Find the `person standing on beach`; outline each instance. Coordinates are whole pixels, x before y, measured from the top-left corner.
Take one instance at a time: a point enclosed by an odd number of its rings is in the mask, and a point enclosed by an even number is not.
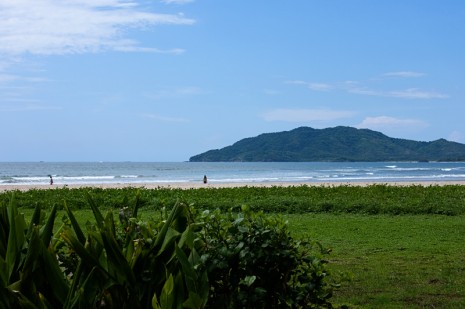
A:
[[[205,174],[203,178],[203,183],[206,184],[207,184],[207,177]]]
[[[53,185],[53,180],[52,175],[49,175],[50,179],[50,185]]]

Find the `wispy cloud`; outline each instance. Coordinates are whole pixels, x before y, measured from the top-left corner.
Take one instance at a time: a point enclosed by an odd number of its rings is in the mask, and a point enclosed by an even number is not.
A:
[[[331,110],[327,109],[275,109],[267,112],[262,115],[263,119],[267,121],[276,121],[297,122],[320,121],[328,121],[352,117],[356,113],[349,111]]]
[[[328,91],[334,88],[333,87],[333,86],[329,84],[323,83],[309,83],[308,86],[311,90],[318,91]]]
[[[168,88],[163,88],[157,89],[149,93],[144,94],[144,96],[150,99],[155,100],[175,98],[186,97],[196,96],[204,94],[205,92],[204,90],[198,87],[194,86],[184,86],[186,87]]]
[[[444,99],[450,97],[447,95],[442,93],[431,91],[426,91],[416,88],[411,88],[402,90],[390,91],[384,91],[376,90],[364,87],[365,88],[357,87],[352,87],[347,90],[349,93],[356,94],[374,96],[390,97],[394,98],[411,99]]]
[[[170,117],[147,113],[142,115],[145,119],[146,118],[157,121],[163,122],[180,123],[184,123],[189,122],[189,120],[185,118],[177,117]]]
[[[335,88],[335,85],[333,85],[326,83],[308,82],[300,80],[291,80],[285,82],[286,84],[301,85],[305,86],[312,90],[317,91],[328,91]]]
[[[380,89],[380,86],[374,87],[368,82],[354,81],[337,82],[333,83],[314,82],[310,82],[299,80],[292,80],[284,82],[287,84],[302,86],[304,86],[313,91],[335,91],[344,92],[352,94],[385,97],[408,99],[420,99],[424,100],[431,99],[445,99],[450,97],[446,94],[435,91],[424,90],[419,88],[411,88],[396,90],[388,90]],[[382,74],[385,76],[396,78],[407,78],[420,77],[425,75],[424,73],[405,71]],[[385,88],[389,86],[389,84],[380,85]]]
[[[362,128],[366,128],[378,130],[383,129],[393,129],[391,128],[404,130],[407,128],[412,129],[416,128],[417,129],[422,129],[427,127],[429,124],[421,120],[416,119],[404,118],[398,118],[387,116],[378,116],[374,117],[367,117],[359,124],[355,127]]]
[[[24,112],[45,111],[53,111],[62,110],[63,108],[59,106],[50,106],[38,104],[30,103],[29,104],[15,105],[0,105],[0,112]]]
[[[423,73],[410,71],[401,71],[397,72],[390,72],[383,74],[383,76],[388,77],[392,77],[409,78],[416,78],[425,76],[427,74]]]
[[[135,1],[113,0],[69,0],[65,1],[43,0],[39,1],[21,0],[13,1],[0,1],[0,54],[9,55],[34,54],[45,55],[96,52],[109,50],[124,51],[142,51],[180,53],[182,49],[174,49],[162,50],[151,47],[141,47],[139,42],[125,37],[125,31],[132,28],[143,28],[147,26],[160,24],[189,25],[194,24],[194,20],[185,17],[181,14],[159,14],[140,8]]]
[[[394,91],[388,92],[385,94],[386,96],[402,98],[411,99],[441,99],[448,98],[449,96],[445,94],[439,93],[437,92],[425,91],[415,88],[409,88],[409,89],[398,91]]]
[[[161,2],[168,4],[184,4],[194,2],[194,0],[161,0]]]

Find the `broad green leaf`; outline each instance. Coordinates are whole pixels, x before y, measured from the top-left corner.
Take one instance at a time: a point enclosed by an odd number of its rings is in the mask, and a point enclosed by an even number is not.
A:
[[[30,222],[28,231],[27,235],[28,234],[29,236],[32,231],[33,227],[37,226],[40,224],[41,208],[39,204],[37,204],[34,210],[34,212]]]
[[[119,283],[122,284],[126,283],[133,286],[137,283],[133,272],[121,250],[116,241],[114,237],[111,233],[107,227],[102,233],[102,237],[104,244],[108,261],[108,272],[114,274],[117,278],[113,278]]]
[[[86,197],[89,204],[90,205],[97,223],[98,228],[102,228],[104,224],[104,218],[100,211],[95,203],[95,202],[89,192],[86,192]]]
[[[39,259],[39,255],[41,254],[41,247],[40,245],[42,240],[40,239],[37,226],[32,228],[30,235],[29,244],[25,258],[23,263],[21,272],[22,272],[21,280],[23,280],[25,284],[32,284],[32,279],[34,269],[36,264]]]
[[[154,244],[152,248],[152,250],[157,250],[159,246],[161,246],[165,240],[166,234],[167,233],[170,226],[176,217],[182,212],[182,207],[181,205],[178,201],[173,208],[168,218],[164,224],[159,234],[158,234]]]
[[[162,308],[159,303],[157,297],[156,293],[155,292],[152,298],[152,308],[155,309],[162,309]]]
[[[196,238],[196,236],[194,232],[192,230],[191,226],[188,226],[184,232],[182,234],[180,238],[178,246],[182,248],[185,244],[190,248],[192,249],[194,246],[194,242]]]
[[[25,239],[24,231],[26,230],[26,224],[23,216],[18,214],[15,199],[13,194],[8,207],[8,216],[10,228],[9,231],[7,248],[5,261],[8,269],[8,282],[11,280],[13,273],[19,265],[19,261],[20,251],[24,245]]]
[[[81,278],[81,276],[83,273],[83,265],[82,258],[78,263],[78,265],[73,276],[73,278],[70,289],[69,288],[68,294],[64,303],[63,306],[64,309],[71,308],[75,308],[75,304],[77,297],[78,299],[77,291],[79,287],[79,283]]]
[[[45,225],[41,228],[40,235],[42,240],[46,247],[48,247],[53,233],[53,228],[57,210],[57,205],[55,204],[52,208],[52,210]]]
[[[112,236],[116,235],[115,228],[114,218],[113,213],[109,210],[106,215],[104,221],[105,228],[106,228]]]
[[[184,275],[188,284],[187,285],[190,291],[192,291],[190,290],[196,291],[195,283],[197,278],[197,275],[194,269],[193,265],[191,265],[186,255],[183,250],[176,245],[175,248],[176,255],[178,259],[181,264]],[[190,286],[189,283],[193,282],[195,286]]]
[[[78,255],[86,266],[91,267],[97,266],[98,267],[105,271],[101,266],[99,262],[99,256],[95,256],[91,254],[90,250],[88,250],[84,246],[69,229],[65,229],[61,234],[61,236],[65,242],[69,244],[69,245]]]
[[[160,299],[160,303],[162,308],[166,309],[171,308],[173,307],[174,299],[175,299],[174,288],[174,280],[172,275],[171,273],[167,280],[165,283],[161,292]]]
[[[189,308],[194,309],[204,308],[205,306],[206,301],[203,299],[197,294],[193,292],[189,292],[189,298],[183,303],[183,307],[185,308]]]
[[[42,267],[45,267],[42,270],[43,274],[47,277],[47,281],[51,292],[56,298],[60,300],[60,303],[64,303],[68,293],[69,287],[67,282],[64,277],[64,275],[59,266],[55,254],[47,250],[47,249],[43,243],[40,243],[41,249]]]
[[[74,215],[67,205],[66,200],[64,203],[65,212],[66,211],[69,218],[74,231],[79,241],[84,245],[86,240],[84,234]]]
[[[63,309],[85,308],[90,308],[95,306],[94,301],[95,297],[102,289],[100,281],[98,278],[98,271],[97,267],[93,267],[86,275],[87,275],[79,286],[78,285],[70,291]]]
[[[181,234],[177,231],[171,228],[168,228],[165,234],[165,235],[162,246],[161,247],[157,255],[158,256],[164,253],[170,245],[174,244],[175,241]]]
[[[138,209],[140,206],[140,190],[137,190],[135,199],[134,204],[132,210],[132,216],[137,219]]]

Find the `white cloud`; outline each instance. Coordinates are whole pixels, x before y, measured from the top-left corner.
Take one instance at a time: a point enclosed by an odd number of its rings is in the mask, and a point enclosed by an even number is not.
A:
[[[308,85],[308,82],[307,82],[300,80],[288,80],[290,81],[285,81],[286,84],[304,85]]]
[[[26,105],[10,106],[0,106],[0,112],[26,112],[41,111],[62,110],[62,107],[56,106],[50,106],[35,104],[24,104]]]
[[[398,129],[405,130],[406,128],[413,129],[422,129],[427,127],[429,124],[421,120],[415,119],[402,118],[398,118],[386,116],[378,116],[376,117],[368,117],[364,119],[361,123],[356,126],[358,128],[366,128],[378,130],[383,129]]]
[[[170,88],[172,87],[156,89],[150,93],[146,93],[143,95],[147,98],[154,100],[168,99],[188,97],[202,95],[206,93],[203,89],[195,86],[184,86],[186,87]]]
[[[408,71],[400,71],[398,72],[390,72],[383,74],[383,76],[388,77],[392,77],[409,78],[413,78],[422,77],[426,75],[426,74],[418,72]]]
[[[297,80],[291,80],[285,82],[286,84],[303,85],[307,87],[312,90],[317,91],[327,91],[336,88],[335,86],[327,83],[305,82],[307,81]]]
[[[371,89],[364,87],[352,87],[347,90],[350,93],[364,95],[377,96],[398,98],[407,99],[425,99],[423,100],[431,99],[444,99],[449,97],[448,95],[436,92],[429,91],[425,91],[415,88],[411,88],[402,90],[390,91],[382,91]]]
[[[147,51],[180,53],[180,49],[162,51],[154,48],[140,47],[139,42],[125,37],[125,31],[131,28],[142,28],[149,25],[168,24],[190,25],[196,22],[179,14],[159,14],[142,10],[135,1],[112,0],[21,0],[1,0],[0,5],[0,54],[12,55],[31,54],[45,55],[96,52],[108,50],[125,51]]]
[[[345,92],[353,94],[373,96],[398,98],[405,99],[419,99],[423,100],[434,99],[445,99],[450,97],[448,95],[443,93],[432,91],[423,90],[418,88],[410,88],[398,90],[383,90],[374,87],[370,87],[369,83],[365,83],[358,81],[350,81],[330,83],[314,82],[308,82],[300,80],[291,80],[284,83],[288,84],[305,86],[311,90],[316,91],[336,91]],[[398,77],[406,78],[409,77],[420,77],[425,75],[424,73],[405,71],[400,72],[383,73],[383,76]],[[381,80],[387,83],[387,80]],[[385,89],[387,85],[383,85]]]
[[[185,118],[177,117],[171,117],[163,116],[155,114],[144,114],[143,117],[157,121],[166,122],[182,123],[189,122],[189,120]]]
[[[279,121],[296,122],[319,121],[327,121],[351,117],[356,113],[349,111],[344,111],[321,109],[277,109],[266,112],[261,116],[267,121]]]
[[[193,0],[160,0],[164,3],[169,4],[185,4],[190,3],[195,1]]]
[[[388,92],[384,94],[385,96],[402,98],[411,99],[442,99],[450,97],[448,95],[436,92],[424,91],[421,90],[416,88],[409,88],[409,89],[398,91],[394,91]]]
[[[312,90],[317,91],[328,91],[334,88],[332,85],[324,83],[308,83],[308,87]]]

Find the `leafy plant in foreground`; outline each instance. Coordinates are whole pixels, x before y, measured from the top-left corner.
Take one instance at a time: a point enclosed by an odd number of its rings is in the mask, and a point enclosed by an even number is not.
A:
[[[89,195],[89,203],[94,213],[96,225],[89,225],[86,238],[68,207],[65,207],[70,219],[72,228],[65,229],[61,235],[70,248],[76,252],[80,259],[78,266],[73,272],[72,285],[63,308],[116,307],[123,308],[203,308],[208,300],[208,279],[206,273],[198,272],[194,267],[201,261],[194,244],[195,237],[186,204],[177,203],[165,221],[158,224],[137,222],[138,198],[134,202],[129,214],[124,212],[120,215],[121,225],[116,224],[110,211],[105,218]]]
[[[202,258],[207,268],[210,284],[210,296],[208,304],[209,308],[296,308],[333,307],[329,301],[332,294],[333,286],[327,282],[329,274],[323,256],[329,252],[318,245],[319,252],[314,253],[311,243],[296,241],[290,236],[285,222],[278,218],[251,212],[249,208],[244,206],[240,214],[235,214],[231,211],[224,215],[217,211],[211,212],[205,211],[201,215],[205,227],[200,233],[206,246]]]
[[[36,207],[33,217],[29,225],[26,225],[23,215],[18,212],[13,195],[8,205],[0,205],[0,308],[38,308],[61,307],[68,293],[69,285],[58,265],[53,244],[52,233],[56,212],[56,205],[52,210],[45,225],[41,226],[41,212],[40,207]]]

